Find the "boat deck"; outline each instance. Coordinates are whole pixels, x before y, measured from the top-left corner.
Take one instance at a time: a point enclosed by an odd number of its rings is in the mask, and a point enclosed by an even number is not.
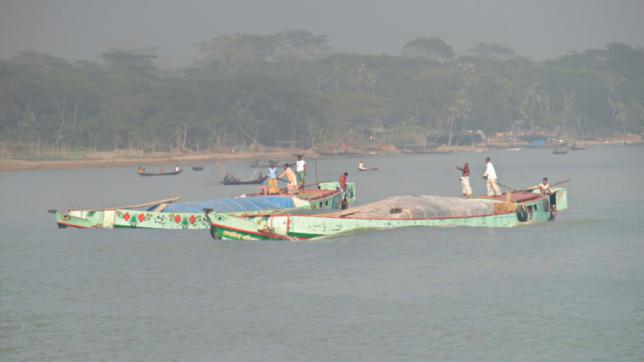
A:
[[[495,208],[496,200],[474,199],[470,199],[429,195],[423,196],[397,196],[388,198],[383,200],[333,213],[314,215],[312,217],[359,219],[400,220],[404,220],[430,218],[458,218],[491,215],[495,215]]]
[[[280,189],[280,193],[276,194],[268,194],[268,196],[294,196],[301,199],[309,201],[328,197],[337,194],[338,190],[312,189],[307,189],[301,190],[297,193],[288,193],[286,189]],[[256,193],[252,194],[246,194],[245,197],[251,197],[266,196],[262,193]]]
[[[486,196],[480,198],[495,200],[500,201],[510,201],[515,203],[519,203],[529,201],[536,200],[542,197],[540,194],[532,192],[526,191],[522,191],[520,192],[516,192],[510,193],[510,199],[508,200],[508,193],[503,193],[502,195],[494,196]]]

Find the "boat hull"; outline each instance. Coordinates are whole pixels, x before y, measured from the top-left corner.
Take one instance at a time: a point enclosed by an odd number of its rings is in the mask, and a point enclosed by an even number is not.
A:
[[[177,175],[183,172],[182,168],[181,170],[169,172],[157,173],[137,172],[137,174],[144,177],[159,176],[170,176]]]
[[[530,224],[551,221],[554,217],[551,211],[549,197],[527,195],[523,201],[511,202],[504,202],[500,199],[482,199],[494,204],[494,213],[456,217],[418,218],[393,218],[389,219],[381,218],[368,218],[304,215],[273,215],[242,218],[229,215],[218,215],[210,216],[211,226],[211,235],[216,239],[245,240],[264,240],[268,239],[285,240],[304,240],[372,230],[383,230],[407,227],[469,227],[508,228],[526,224]],[[554,193],[557,212],[568,208],[566,190],[561,188]]]
[[[112,209],[88,210],[71,210],[64,213],[56,211],[54,214],[59,228],[97,229],[124,228],[132,228],[178,230],[194,230],[209,229],[211,224],[202,210],[196,210],[192,212],[175,212],[153,211],[147,209],[116,208]],[[317,209],[340,209],[345,194],[338,190],[339,182],[320,183],[320,190],[325,190],[330,192],[312,192],[308,194],[296,195],[289,195],[293,200],[293,208],[285,209],[272,209],[232,212],[222,213],[224,214],[242,217]],[[348,183],[350,194],[347,199],[354,204],[356,197],[355,184]],[[247,198],[260,197],[260,195],[246,196]]]

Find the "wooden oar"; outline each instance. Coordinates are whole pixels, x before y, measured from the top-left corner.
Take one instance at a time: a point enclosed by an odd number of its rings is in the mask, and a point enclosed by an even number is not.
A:
[[[516,189],[507,185],[504,184],[497,181],[496,183],[500,186],[501,186],[511,191],[515,191]]]

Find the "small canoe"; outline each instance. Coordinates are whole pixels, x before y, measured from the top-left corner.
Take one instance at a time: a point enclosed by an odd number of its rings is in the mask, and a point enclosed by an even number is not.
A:
[[[240,180],[233,178],[228,177],[224,177],[223,181],[222,182],[223,185],[248,185],[261,184],[269,177],[267,176],[259,176],[258,178],[251,180]]]
[[[372,168],[362,169],[358,168],[359,171],[363,172],[372,171],[376,171],[380,169],[377,167],[370,167]]]
[[[143,176],[168,176],[177,175],[183,172],[183,170],[181,169],[177,171],[165,172],[152,173],[148,172],[137,172],[138,175]]]

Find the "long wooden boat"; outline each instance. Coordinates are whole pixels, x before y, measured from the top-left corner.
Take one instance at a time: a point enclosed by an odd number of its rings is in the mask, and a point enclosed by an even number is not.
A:
[[[239,180],[235,178],[228,177],[224,177],[223,181],[222,182],[223,185],[244,185],[261,184],[269,177],[267,176],[263,176],[260,174],[256,179],[250,180]]]
[[[137,171],[137,174],[141,176],[166,176],[177,175],[183,172],[183,169],[178,169],[180,170],[177,170],[169,172],[160,172],[156,173],[146,172],[141,172]]]
[[[297,194],[282,193],[274,195],[252,194],[233,197],[191,202],[177,202],[180,198],[175,198],[150,202],[144,204],[102,209],[70,210],[63,212],[55,210],[50,210],[55,216],[57,225],[61,228],[140,228],[178,230],[183,229],[210,229],[210,223],[204,214],[204,209],[210,209],[214,213],[218,213],[240,216],[264,215],[279,212],[294,212],[299,210],[340,208],[345,193],[340,190],[338,182],[325,182],[319,184],[318,188],[303,190]],[[351,203],[355,203],[355,184],[349,182],[348,189],[351,193],[347,198]]]
[[[294,215],[290,214],[260,215],[252,217],[239,217],[222,214],[206,214],[211,223],[211,234],[215,239],[252,240],[278,239],[285,240],[302,240],[333,236],[361,231],[391,229],[405,227],[423,226],[428,227],[454,227],[458,226],[502,228],[555,220],[556,212],[567,209],[567,191],[563,188],[555,188],[552,195],[544,196],[536,191],[521,191],[494,197],[485,197],[470,199],[436,196],[399,196],[334,213],[319,215]]]

